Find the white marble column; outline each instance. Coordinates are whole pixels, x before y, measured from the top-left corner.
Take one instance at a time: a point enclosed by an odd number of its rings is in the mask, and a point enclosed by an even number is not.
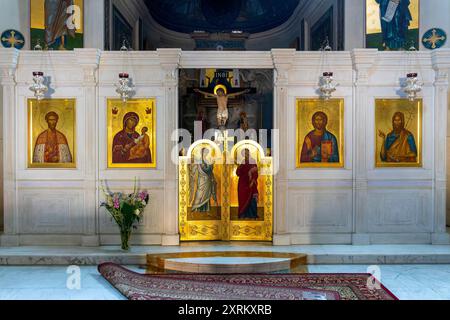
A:
[[[349,51],[358,48],[365,48],[365,37],[366,9],[365,0],[345,0],[344,15],[344,50]]]
[[[433,52],[432,57],[433,68],[436,74],[434,85],[435,91],[435,124],[434,128],[435,154],[434,197],[434,230],[432,240],[433,244],[450,244],[450,237],[446,230],[446,203],[447,181],[447,146],[446,142],[447,134],[447,120],[449,97],[448,98],[449,90],[450,54],[450,49],[441,49]]]
[[[371,118],[368,112],[369,101],[368,97],[369,79],[369,73],[371,68],[376,60],[378,53],[377,49],[354,49],[352,52],[353,68],[355,72],[354,77],[354,103],[356,104],[354,122],[354,126],[355,130],[354,135],[354,153],[353,169],[354,175],[353,179],[354,197],[354,210],[355,214],[354,223],[354,232],[352,236],[352,243],[355,245],[364,245],[370,243],[370,237],[368,233],[368,210],[367,206],[368,192],[368,181],[367,170],[368,156],[367,134],[368,120]]]
[[[79,64],[83,70],[84,76],[82,85],[83,91],[84,103],[86,107],[86,116],[85,120],[86,132],[84,145],[86,146],[84,186],[85,199],[84,210],[87,216],[84,227],[85,232],[82,238],[82,246],[98,246],[100,243],[98,225],[98,204],[99,202],[97,181],[98,179],[98,139],[97,129],[98,117],[98,80],[97,71],[99,66],[101,51],[97,49],[75,49],[75,54]]]
[[[2,49],[0,51],[0,83],[3,89],[3,99],[2,103],[3,109],[3,137],[4,141],[3,148],[3,189],[4,201],[3,205],[4,211],[4,233],[0,240],[1,246],[19,246],[19,237],[17,234],[18,223],[17,204],[16,206],[17,198],[16,172],[15,168],[16,164],[16,128],[15,124],[16,112],[16,88],[15,73],[18,61],[19,51],[15,49]]]
[[[287,135],[288,119],[287,115],[289,83],[289,71],[292,65],[295,55],[295,49],[272,49],[272,58],[276,70],[274,106],[274,129],[279,129],[279,139],[278,143],[273,143],[274,168],[278,168],[278,172],[274,175],[274,190],[273,194],[278,196],[274,200],[274,232],[273,245],[290,245],[291,243],[288,226],[287,207],[288,181],[287,177],[288,161],[288,157],[282,155],[290,154],[290,149],[287,143],[288,139]]]
[[[99,49],[103,50],[105,41],[104,39],[105,35],[105,7],[104,0],[84,0],[84,48],[92,48]]]
[[[172,153],[175,149],[177,142],[170,141],[173,133],[178,127],[178,69],[181,56],[181,49],[159,49],[157,50],[161,66],[164,72],[163,86],[165,90],[165,137],[164,166],[164,230],[162,238],[162,245],[179,245],[178,216],[178,181],[177,166],[172,159]]]

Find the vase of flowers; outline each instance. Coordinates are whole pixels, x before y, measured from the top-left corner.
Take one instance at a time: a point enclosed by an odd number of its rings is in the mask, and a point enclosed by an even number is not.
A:
[[[136,223],[139,223],[143,212],[149,201],[149,194],[145,191],[139,192],[137,189],[137,183],[135,179],[134,190],[132,194],[126,194],[118,192],[114,193],[105,190],[102,183],[102,190],[105,196],[105,201],[101,203],[101,207],[104,207],[108,211],[112,218],[117,224],[120,230],[121,240],[121,248],[124,250],[129,250],[129,242],[131,235],[133,229],[137,229]]]

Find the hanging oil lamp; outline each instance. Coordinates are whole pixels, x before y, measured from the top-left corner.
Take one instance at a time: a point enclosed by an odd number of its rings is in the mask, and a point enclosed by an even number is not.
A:
[[[417,73],[413,72],[414,73],[408,73],[407,76],[403,90],[406,94],[408,98],[410,101],[414,101],[422,90],[423,86],[423,83],[419,82]]]
[[[31,87],[29,89],[34,92],[34,95],[38,101],[41,101],[45,96],[48,90],[48,88],[44,83],[45,79],[44,77],[44,73],[40,71],[36,71],[38,72],[33,72],[33,83]]]

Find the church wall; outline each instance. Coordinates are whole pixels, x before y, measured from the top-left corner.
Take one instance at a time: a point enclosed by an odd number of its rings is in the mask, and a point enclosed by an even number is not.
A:
[[[177,49],[172,56],[154,52],[149,55],[135,52],[132,64],[124,65],[123,55],[105,53],[100,61],[101,51],[84,49],[71,52],[38,52],[22,51],[14,76],[16,106],[8,103],[8,113],[4,121],[14,127],[12,134],[16,137],[17,145],[13,142],[7,148],[7,162],[12,171],[5,179],[7,185],[6,194],[16,201],[5,206],[8,210],[5,234],[2,238],[2,245],[27,245],[40,244],[83,245],[87,246],[120,243],[120,238],[107,213],[98,207],[103,197],[99,184],[104,183],[113,191],[132,191],[135,177],[139,180],[140,188],[149,190],[151,200],[139,228],[131,242],[137,244],[153,244],[170,243],[170,233],[176,234],[176,220],[171,224],[163,214],[169,210],[165,206],[176,198],[175,191],[170,189],[166,152],[169,144],[165,139],[168,127],[165,123],[169,116],[168,100],[177,105],[170,92],[176,92],[177,81],[169,77],[177,64]],[[154,97],[157,101],[157,168],[152,170],[106,169],[106,98],[117,98],[114,85],[118,81],[118,72],[123,72],[124,68],[134,76],[134,81],[139,84],[136,88],[136,97]],[[76,98],[76,133],[77,169],[28,169],[27,164],[27,98],[34,98],[29,88],[32,71],[43,70],[51,80],[52,98]],[[162,71],[161,60],[166,70]],[[8,49],[8,53],[19,53]],[[172,80],[168,85],[167,79]]]
[[[420,48],[426,50],[423,45],[421,41],[424,34],[430,29],[435,28],[439,28],[443,29],[446,33],[448,37],[450,34],[450,21],[448,18],[448,14],[450,11],[450,1],[434,0],[422,0],[420,4]],[[450,48],[450,42],[448,39],[443,47],[444,48]]]
[[[434,72],[448,67],[447,62],[441,64],[436,56],[428,53],[418,54],[413,58],[406,58],[404,53],[383,53],[371,50],[355,50],[350,53],[334,53],[330,61],[319,63],[320,54],[299,52],[283,56],[287,61],[294,55],[294,62],[274,64],[278,69],[284,72],[286,79],[278,79],[278,90],[289,89],[276,100],[280,103],[287,101],[287,113],[277,125],[282,128],[287,127],[287,144],[280,143],[280,154],[289,154],[288,160],[280,161],[280,172],[276,179],[278,203],[275,244],[327,244],[332,243],[349,244],[402,243],[448,243],[449,238],[445,231],[445,193],[443,184],[446,177],[441,173],[445,170],[444,155],[447,131],[442,129],[442,115],[446,117],[448,80],[444,74]],[[341,84],[333,97],[345,99],[345,149],[346,159],[344,169],[295,169],[296,124],[295,113],[295,98],[315,97],[317,76],[326,68],[334,71],[336,81]],[[425,84],[422,95],[424,105],[423,118],[423,168],[375,168],[375,98],[399,98],[400,80],[411,69],[420,70],[421,79]],[[286,190],[287,196],[280,195]]]
[[[447,141],[446,139],[447,147],[447,160],[446,165],[447,163],[447,199],[450,199],[450,188],[449,184],[450,178],[450,173],[448,170],[449,167],[450,169],[450,111],[448,114],[447,126],[448,124],[447,137]],[[447,227],[450,228],[450,201],[447,201]],[[448,102],[448,110],[450,110],[450,91],[449,89]]]
[[[3,181],[3,111],[3,89],[1,85],[0,88],[0,181],[4,182]],[[0,186],[0,232],[2,232],[4,227],[4,223],[3,196],[3,183],[1,183]]]
[[[25,38],[26,43],[24,49],[30,49],[29,41],[30,43],[30,17],[29,0],[0,0],[0,8],[3,8],[0,11],[0,34],[4,31],[9,29],[13,29],[17,30],[21,32]]]
[[[296,169],[295,146],[302,147],[304,136],[297,141],[296,132],[296,98],[317,98],[317,88],[318,74],[324,72],[325,66],[320,66],[321,56],[316,53],[299,53],[295,57],[288,76],[287,111],[285,118],[287,130],[288,160],[286,161],[288,182],[287,203],[288,225],[288,231],[291,235],[291,243],[350,243],[353,226],[353,148],[353,125],[354,109],[352,84],[351,80],[353,76],[351,57],[349,52],[341,52],[333,55],[332,67],[340,85],[333,98],[343,98],[345,105],[344,116],[345,140],[344,169]]]
[[[279,139],[273,142],[274,165],[279,168],[274,180],[274,244],[365,244],[388,243],[449,243],[445,228],[446,204],[446,146],[442,143],[447,137],[448,74],[450,67],[450,52],[444,51],[415,53],[414,67],[401,52],[381,52],[366,49],[330,53],[327,61],[317,52],[299,52],[287,49],[275,49],[269,52],[182,52],[177,49],[163,49],[147,52],[131,52],[125,57],[121,52],[103,52],[93,49],[78,49],[72,52],[31,52],[0,49],[0,72],[3,89],[3,138],[4,166],[5,231],[1,239],[1,245],[30,245],[47,244],[96,246],[119,243],[118,229],[99,205],[103,197],[99,186],[103,181],[112,191],[132,191],[135,176],[139,178],[140,187],[149,191],[150,201],[138,230],[133,235],[131,244],[178,245],[178,223],[177,168],[170,158],[174,143],[169,139],[178,122],[178,68],[275,68],[274,127],[279,130]],[[26,100],[34,96],[29,89],[32,71],[43,70],[51,78],[52,98],[77,98],[77,169],[27,169],[27,119]],[[421,96],[424,102],[423,123],[423,168],[375,168],[374,159],[374,98],[399,98],[399,80],[411,68],[418,70],[425,85]],[[156,98],[157,164],[156,169],[107,169],[106,107],[108,98],[118,98],[114,85],[118,80],[118,73],[125,70],[130,73],[136,86],[136,98]],[[343,168],[296,169],[296,125],[295,104],[296,98],[316,98],[318,77],[325,69],[333,71],[339,86],[333,97],[344,99],[345,159]]]
[[[344,46],[345,50],[351,50],[355,48],[365,48],[365,31],[366,17],[365,19],[366,11],[365,0],[345,0],[344,25]]]
[[[95,151],[94,139],[89,135],[93,120],[91,110],[95,110],[95,100],[89,101],[88,88],[89,83],[84,83],[85,79],[83,69],[79,64],[76,52],[59,52],[55,54],[32,52],[22,52],[15,79],[17,83],[16,130],[17,143],[16,156],[17,217],[15,219],[17,234],[24,235],[19,238],[19,244],[32,244],[38,242],[45,244],[50,244],[55,241],[65,244],[82,245],[82,235],[95,234],[95,197],[95,183],[95,170],[92,170],[92,155]],[[28,169],[28,146],[27,105],[27,99],[33,97],[32,92],[28,89],[32,72],[37,70],[44,70],[51,80],[50,88],[54,89],[53,98],[76,98],[76,137],[77,169]]]
[[[133,191],[134,177],[139,177],[141,188],[148,190],[150,197],[150,205],[146,209],[143,220],[135,234],[134,241],[143,241],[147,243],[161,243],[161,235],[164,230],[164,198],[169,195],[164,193],[165,155],[165,146],[167,142],[165,132],[165,120],[167,116],[167,102],[164,89],[161,85],[163,75],[156,52],[145,54],[134,52],[131,61],[123,67],[123,61],[118,54],[110,53],[104,53],[100,62],[99,89],[98,131],[99,137],[99,181],[107,181],[112,190],[123,190],[129,192]],[[133,76],[133,81],[137,84],[135,98],[156,98],[156,116],[157,152],[156,156],[157,168],[150,170],[107,169],[107,138],[106,131],[99,128],[107,128],[106,117],[107,99],[117,97],[113,83],[118,74],[125,69]],[[119,241],[115,225],[106,214],[100,214],[99,223],[99,231],[101,235],[101,243],[110,244]]]

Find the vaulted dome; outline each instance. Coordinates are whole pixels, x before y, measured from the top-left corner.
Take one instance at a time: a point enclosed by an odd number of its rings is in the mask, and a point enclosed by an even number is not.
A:
[[[233,30],[239,30],[250,33],[254,33],[263,32],[274,28],[284,23],[290,18],[299,4],[300,0],[192,0],[145,0],[147,6],[153,18],[161,25],[171,30],[184,33],[190,33],[196,30],[200,30],[208,32],[229,32]]]

